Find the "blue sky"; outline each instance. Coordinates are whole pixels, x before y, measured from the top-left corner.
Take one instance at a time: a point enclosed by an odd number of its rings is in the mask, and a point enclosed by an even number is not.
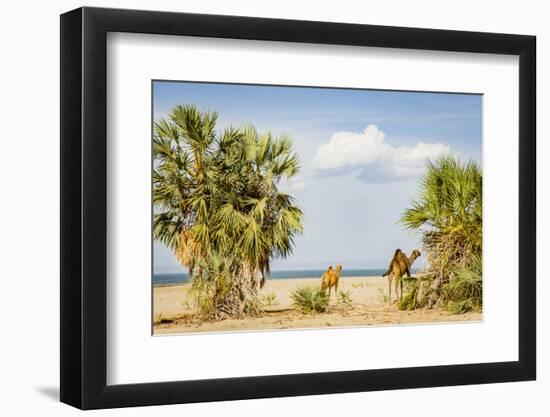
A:
[[[269,130],[275,134],[291,134],[301,162],[301,173],[292,182],[281,184],[282,188],[292,194],[305,213],[305,232],[296,241],[296,247],[292,256],[285,260],[274,260],[272,269],[297,269],[324,268],[330,264],[340,263],[349,268],[376,268],[386,266],[396,247],[409,252],[421,246],[419,236],[403,229],[397,222],[402,212],[416,195],[419,177],[422,173],[426,158],[434,158],[442,154],[458,155],[462,160],[472,159],[480,163],[482,158],[482,96],[476,95],[317,88],[156,81],[153,85],[153,116],[155,120],[166,117],[172,107],[178,104],[194,104],[204,110],[216,110],[219,114],[218,125],[220,130],[229,125],[237,126],[252,123],[261,131]],[[161,273],[183,271],[166,248],[154,242],[154,272]]]

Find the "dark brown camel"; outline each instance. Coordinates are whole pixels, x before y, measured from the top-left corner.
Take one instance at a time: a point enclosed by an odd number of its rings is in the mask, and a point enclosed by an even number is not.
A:
[[[403,287],[401,279],[405,275],[409,277],[411,276],[411,267],[416,258],[421,256],[421,252],[415,249],[408,258],[400,249],[397,249],[391,261],[387,271],[382,276],[388,276],[389,304],[391,304],[392,300],[391,287],[392,281],[395,277],[395,288],[396,296],[399,296],[399,299],[402,299],[403,293]],[[398,282],[400,285],[400,295],[398,289]]]

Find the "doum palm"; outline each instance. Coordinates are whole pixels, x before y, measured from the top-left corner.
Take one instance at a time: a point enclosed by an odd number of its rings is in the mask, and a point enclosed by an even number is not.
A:
[[[203,112],[191,105],[173,107],[168,117],[155,121],[153,140],[153,195],[154,209],[153,230],[154,238],[172,250],[179,262],[189,270],[198,297],[207,310],[201,313],[217,318],[257,312],[261,308],[257,300],[257,292],[269,270],[270,261],[277,257],[285,257],[292,253],[295,236],[302,232],[303,214],[292,197],[279,189],[281,181],[291,179],[299,172],[299,162],[290,137],[286,135],[275,137],[269,133],[261,134],[252,126],[226,128],[220,131],[216,130],[217,114],[213,112]]]

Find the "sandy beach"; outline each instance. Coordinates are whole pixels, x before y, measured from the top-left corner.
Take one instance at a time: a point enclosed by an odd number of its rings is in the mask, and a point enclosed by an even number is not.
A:
[[[293,307],[290,292],[299,286],[310,285],[319,285],[319,279],[302,278],[298,279],[269,279],[260,294],[275,296],[274,304],[265,307],[265,312],[262,316],[236,320],[232,319],[214,322],[200,323],[193,319],[192,303],[188,293],[189,284],[154,287],[154,334],[166,334],[200,332],[246,331],[257,330],[359,326],[422,323],[478,321],[482,320],[482,312],[470,312],[459,315],[453,315],[446,312],[422,309],[411,311],[399,311],[395,304],[389,305],[384,301],[387,294],[387,279],[382,277],[341,277],[339,290],[349,290],[352,302],[351,306],[345,307],[339,305],[333,292],[327,312],[313,315],[303,314]]]

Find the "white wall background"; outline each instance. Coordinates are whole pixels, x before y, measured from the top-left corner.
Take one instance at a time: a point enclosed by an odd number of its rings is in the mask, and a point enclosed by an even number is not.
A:
[[[23,1],[3,4],[0,20],[1,66],[0,110],[2,153],[0,168],[2,203],[0,207],[0,278],[2,282],[0,297],[2,342],[0,348],[0,409],[4,415],[74,415],[78,411],[58,402],[59,277],[59,14],[82,5],[78,1],[62,0],[54,3]],[[550,34],[544,2],[529,0],[519,2],[463,0],[459,2],[415,1],[356,2],[345,0],[328,3],[285,0],[262,2],[251,0],[206,0],[191,2],[160,0],[154,1],[88,1],[85,5],[317,20],[530,34],[538,36],[538,69],[539,259],[550,249],[550,220],[539,213],[550,212],[550,193],[545,185],[550,177],[550,165],[542,166],[542,161],[550,158],[550,147],[541,139],[549,134],[550,125],[542,118],[550,98],[550,83],[543,74],[550,74]],[[480,415],[542,415],[549,407],[544,394],[550,391],[550,365],[545,353],[549,351],[550,329],[546,321],[550,315],[550,306],[542,304],[542,296],[550,287],[539,266],[538,305],[538,378],[536,382],[292,398],[100,411],[93,414],[106,415],[146,415],[240,416],[314,413],[320,416],[332,416],[345,411],[346,415],[391,415],[428,416],[442,413],[447,416]]]

